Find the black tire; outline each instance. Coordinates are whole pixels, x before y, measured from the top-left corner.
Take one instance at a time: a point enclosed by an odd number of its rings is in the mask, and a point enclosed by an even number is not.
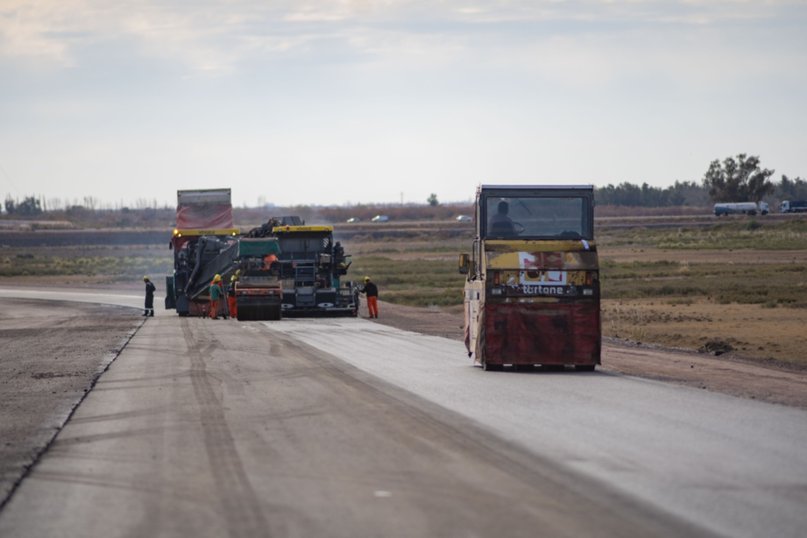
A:
[[[576,365],[575,368],[578,371],[583,371],[590,372],[595,371],[596,365],[594,364],[590,364],[592,365]]]
[[[503,369],[503,365],[499,364],[492,364],[486,361],[483,365],[483,369],[486,371],[500,371]]]

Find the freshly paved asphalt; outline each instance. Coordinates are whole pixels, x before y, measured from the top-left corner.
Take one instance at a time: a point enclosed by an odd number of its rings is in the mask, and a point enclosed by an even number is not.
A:
[[[358,319],[286,320],[268,323],[180,318],[162,313],[144,325],[101,378],[0,515],[0,536],[708,536],[804,536],[807,530],[807,455],[807,412],[608,373],[541,373],[481,372],[464,357],[462,343],[405,332]]]

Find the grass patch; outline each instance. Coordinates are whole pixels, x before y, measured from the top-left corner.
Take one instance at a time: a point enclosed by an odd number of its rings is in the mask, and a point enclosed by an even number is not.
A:
[[[785,305],[807,302],[807,273],[802,266],[793,264],[727,264],[676,262],[667,261],[619,263],[611,261],[601,267],[602,296],[606,299],[636,299],[660,297],[670,297],[712,300],[718,303],[761,304]]]
[[[456,260],[428,259],[398,260],[382,256],[355,256],[350,270],[352,274],[351,279],[358,280],[367,275],[372,277],[379,287],[380,299],[390,302],[414,306],[428,306],[433,305],[446,306],[462,304],[465,278],[458,273]]]
[[[603,247],[627,246],[664,249],[713,250],[746,249],[769,250],[790,250],[807,248],[807,221],[801,219],[787,222],[765,222],[758,220],[744,221],[740,220],[700,227],[682,227],[675,229],[633,228],[608,230],[598,235],[598,243]]]
[[[149,247],[105,247],[101,248],[85,247],[53,247],[46,249],[5,249],[0,256],[0,277],[41,276],[107,276],[113,281],[121,281],[142,278],[143,275],[169,275],[173,269],[172,257]]]

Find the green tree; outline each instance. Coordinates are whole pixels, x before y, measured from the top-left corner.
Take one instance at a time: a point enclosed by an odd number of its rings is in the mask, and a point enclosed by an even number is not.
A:
[[[732,157],[727,158],[721,163],[718,159],[712,162],[703,178],[703,185],[708,189],[710,197],[716,202],[727,202],[760,201],[765,196],[774,192],[775,187],[769,178],[775,171],[760,168],[760,157],[739,154],[736,159]]]
[[[27,217],[39,215],[43,212],[40,199],[39,199],[34,196],[25,197],[22,202],[18,202],[8,196],[5,201],[4,205],[7,213],[10,215],[15,215]]]
[[[436,194],[435,193],[431,193],[427,200],[427,202],[430,206],[435,207],[439,205],[439,202]]]
[[[24,216],[35,216],[42,213],[41,202],[39,199],[33,196],[28,196],[21,202],[17,204],[15,212],[19,215]]]
[[[791,179],[786,175],[782,175],[780,183],[776,187],[776,194],[779,199],[784,200],[800,200],[807,199],[807,181],[798,177]]]

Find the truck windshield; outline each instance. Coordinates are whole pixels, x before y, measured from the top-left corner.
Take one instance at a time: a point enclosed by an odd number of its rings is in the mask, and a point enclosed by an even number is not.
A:
[[[318,253],[327,252],[330,245],[330,238],[326,236],[309,234],[298,233],[296,234],[278,234],[281,253],[279,257],[282,260],[315,259]]]
[[[489,196],[484,205],[485,213],[483,236],[489,238],[526,238],[571,239],[591,238],[590,208],[588,200],[584,197],[566,196],[541,197],[533,196],[507,197]]]

